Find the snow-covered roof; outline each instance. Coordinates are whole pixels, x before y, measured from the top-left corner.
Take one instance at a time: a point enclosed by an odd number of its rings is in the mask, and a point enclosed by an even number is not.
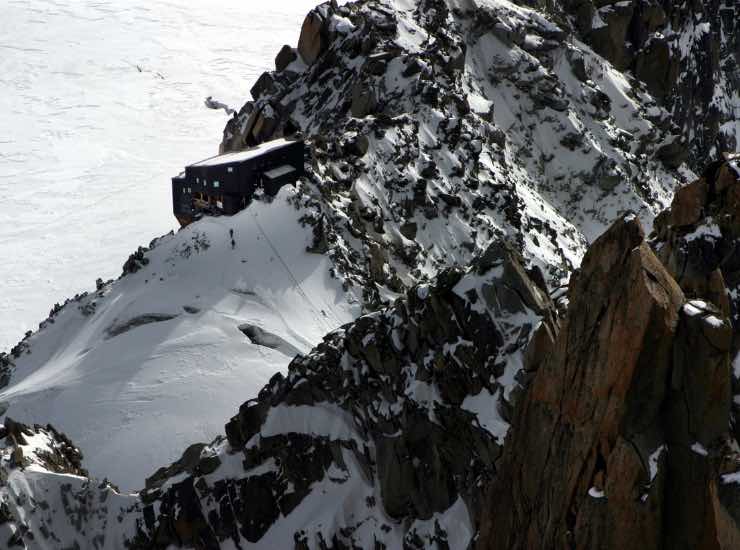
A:
[[[264,175],[271,179],[275,179],[280,177],[291,173],[296,171],[294,167],[290,165],[285,164],[277,167],[268,171],[264,172]]]
[[[266,153],[289,145],[295,143],[295,141],[291,141],[281,138],[261,144],[257,146],[241,151],[233,152],[211,157],[190,165],[199,167],[206,166],[214,166],[242,162],[259,156]]]

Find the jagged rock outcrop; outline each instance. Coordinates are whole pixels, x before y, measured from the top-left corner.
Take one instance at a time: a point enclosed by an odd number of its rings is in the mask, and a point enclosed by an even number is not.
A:
[[[387,310],[363,317],[328,336],[309,356],[295,358],[286,377],[277,375],[255,400],[247,401],[226,426],[227,439],[190,449],[179,462],[150,480],[143,498],[146,504],[134,548],[164,548],[173,543],[213,549],[231,539],[236,546],[246,541],[272,547],[317,548],[321,547],[398,548],[420,548],[440,544],[462,549],[470,542],[480,507],[481,491],[496,474],[495,462],[508,427],[507,420],[528,374],[521,369],[523,351],[536,332],[539,345],[550,345],[558,328],[554,308],[538,275],[528,276],[518,252],[506,245],[492,245],[466,273],[456,268],[441,273],[433,286],[418,286]]]
[[[134,532],[138,498],[130,495],[120,495],[115,488],[106,481],[95,481],[87,478],[87,473],[82,467],[82,454],[67,437],[50,426],[24,425],[6,417],[0,429],[0,547],[24,549],[79,548],[125,548],[125,534]]]
[[[305,64],[310,65],[314,64],[317,60],[328,48],[330,39],[331,9],[336,7],[335,3],[322,5],[309,12],[303,23],[298,43],[297,52]]]
[[[546,2],[546,15],[505,0],[359,1],[348,5],[324,4],[308,14],[296,48],[285,46],[251,90],[252,98],[224,129],[223,152],[300,131],[312,149],[306,177],[286,204],[314,238],[299,250],[328,256],[307,271],[328,270],[338,289],[359,288],[366,315],[330,334],[309,355],[299,356],[226,424],[224,436],[188,446],[180,459],[155,471],[139,494],[124,495],[87,477],[73,444],[52,428],[23,426],[6,419],[4,443],[0,443],[0,542],[30,548],[160,548],[181,547],[350,548],[738,548],[740,513],[740,404],[740,288],[738,159],[711,165],[700,180],[673,192],[712,147],[733,144],[729,114],[737,102],[736,41],[732,36],[736,7],[718,3],[576,2]],[[156,281],[162,297],[177,282],[183,260],[199,261],[212,276],[208,248],[236,250],[232,227],[227,247],[196,225],[186,239],[135,251],[123,267],[130,294],[113,295],[116,283],[103,283],[76,305],[83,317],[105,317],[116,300],[135,310],[137,285]],[[185,283],[188,304],[109,318],[103,332],[109,342],[197,315],[208,309]],[[256,324],[230,321],[241,342],[293,356],[298,347]],[[7,380],[40,338],[30,336],[8,355],[0,355],[0,386]],[[264,256],[249,251],[229,272],[240,274],[244,263],[281,256],[252,211]],[[90,353],[90,325],[76,318],[85,342],[67,355],[71,364]],[[246,275],[225,291],[257,300]],[[332,312],[330,295],[310,318],[321,325]],[[208,368],[223,359],[214,350],[191,360]],[[589,242],[629,209],[637,216],[622,217],[585,252]],[[290,280],[301,300],[312,301],[291,271]],[[46,322],[71,318],[61,305]],[[701,68],[700,86],[692,86],[690,68]],[[562,327],[547,285],[555,286]],[[639,219],[656,229],[646,241]],[[579,264],[565,297],[560,288]]]
[[[621,71],[630,71],[643,83],[651,95],[670,111],[674,135],[683,137],[667,144],[663,153],[668,163],[689,157],[694,165],[715,156],[720,152],[737,150],[740,138],[736,122],[740,108],[740,26],[740,6],[732,0],[687,1],[651,0],[604,1],[598,0],[521,0],[517,3],[543,8],[565,27],[569,28]]]
[[[652,244],[661,260],[689,297],[709,300],[726,315],[731,315],[735,326],[740,325],[740,307],[736,290],[740,281],[740,188],[740,156],[731,154],[726,161],[719,161],[709,165],[700,179],[678,190],[670,208],[660,215],[656,221]]]
[[[322,242],[313,249],[328,251],[346,284],[363,287],[368,309],[377,309],[388,290],[395,293],[427,280],[449,265],[466,265],[492,241],[509,236],[528,261],[538,265],[550,283],[559,283],[579,261],[587,243],[608,226],[616,213],[633,210],[647,223],[669,203],[675,181],[694,179],[685,169],[683,150],[674,151],[668,115],[632,78],[619,72],[581,42],[574,42],[566,29],[541,14],[506,1],[478,0],[465,3],[431,0],[402,4],[388,0],[322,5],[310,14],[302,28],[297,59],[262,77],[256,95],[225,128],[221,151],[229,151],[299,130],[311,143],[312,161],[300,190],[317,213],[304,221],[319,225]]]
[[[570,285],[568,312],[553,355],[543,362],[516,415],[503,464],[490,496],[490,505],[482,525],[481,546],[489,548],[621,548],[636,547],[659,548],[664,509],[660,500],[666,475],[658,464],[659,479],[647,466],[669,439],[660,426],[669,388],[674,342],[684,300],[683,294],[645,242],[640,222],[620,220],[592,246]],[[729,399],[725,400],[726,409],[729,414]],[[680,378],[678,390],[684,389]]]
[[[733,197],[740,186],[733,161],[711,164],[703,178],[679,191],[670,210],[656,221],[656,234],[649,243],[635,217],[620,220],[592,245],[569,285],[568,310],[552,354],[543,360],[516,413],[481,524],[481,548],[735,548],[740,540],[738,502],[740,487],[734,480],[740,465],[737,442],[731,431],[734,377],[730,365],[735,356],[731,315],[736,309],[726,298],[737,293],[724,287],[724,268],[733,280],[736,237],[732,232],[740,205]],[[701,228],[721,220],[723,230],[704,232]],[[713,235],[705,244],[692,244],[702,233]]]
[[[678,190],[670,209],[661,214],[656,221],[651,243],[657,254],[689,298],[693,299],[694,307],[703,310],[705,303],[711,304],[709,308],[718,310],[722,316],[729,317],[735,329],[731,338],[731,356],[733,360],[733,395],[740,395],[740,290],[740,156],[730,154],[727,159],[710,164],[698,180]],[[740,414],[740,404],[733,402],[735,420]],[[736,437],[740,436],[736,419]]]

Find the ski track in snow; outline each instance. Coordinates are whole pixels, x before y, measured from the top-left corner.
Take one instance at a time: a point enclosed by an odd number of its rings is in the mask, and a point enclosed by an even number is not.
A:
[[[302,20],[317,0],[278,0],[269,4],[231,0],[132,0],[125,2],[88,0],[66,4],[48,0],[11,0],[4,2],[0,26],[0,193],[3,198],[0,210],[0,284],[0,351],[5,351],[47,316],[51,306],[81,291],[94,289],[94,279],[118,277],[123,260],[138,246],[174,228],[169,181],[186,164],[215,154],[226,119],[225,112],[204,107],[207,95],[238,109],[261,71],[272,69],[274,58],[282,44],[296,45]]]

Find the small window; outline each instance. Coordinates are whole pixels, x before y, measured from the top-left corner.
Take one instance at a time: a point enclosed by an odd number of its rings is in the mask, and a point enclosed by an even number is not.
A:
[[[229,166],[228,168],[227,166],[227,172],[232,173],[233,171],[233,167]]]
[[[200,181],[198,177],[196,177],[196,183],[200,183]]]
[[[213,187],[215,188],[219,188],[220,186],[220,182],[218,181],[214,181],[213,183]]]

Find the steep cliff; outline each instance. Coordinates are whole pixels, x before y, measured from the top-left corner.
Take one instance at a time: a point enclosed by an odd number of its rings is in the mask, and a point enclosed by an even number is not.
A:
[[[520,0],[521,4],[542,8],[620,70],[631,72],[655,99],[671,113],[671,120],[667,124],[674,137],[661,148],[661,154],[671,163],[687,158],[693,166],[701,165],[702,159],[716,157],[720,152],[737,150],[740,140],[740,128],[737,121],[740,111],[740,7],[731,0],[690,1],[652,0],[611,1],[607,0]]]
[[[232,150],[299,130],[312,148],[305,178],[270,201],[262,198],[234,218],[206,218],[137,252],[125,263],[123,276],[52,310],[51,317],[0,361],[5,430],[0,433],[0,541],[30,548],[582,548],[737,548],[740,516],[740,336],[740,175],[737,156],[715,161],[717,147],[733,147],[737,35],[728,5],[700,6],[549,2],[534,9],[503,0],[363,0],[345,5],[323,4],[307,15],[296,48],[285,46],[226,129],[221,150]],[[715,86],[711,96],[683,67],[709,70]],[[136,494],[116,488],[117,474],[131,487],[145,487]]]
[[[295,358],[285,376],[277,374],[255,399],[246,401],[225,426],[225,437],[189,447],[178,461],[152,475],[139,495],[119,495],[113,486],[88,482],[73,444],[50,428],[24,426],[6,420],[5,449],[0,468],[9,483],[0,492],[7,505],[5,530],[30,547],[99,540],[114,548],[216,548],[254,544],[263,547],[328,548],[629,548],[735,548],[740,540],[740,449],[734,431],[738,373],[730,367],[737,359],[737,291],[735,261],[740,181],[735,159],[711,165],[697,182],[682,188],[648,240],[635,215],[622,216],[590,248],[560,302],[560,317],[538,271],[525,269],[521,256],[509,245],[492,244],[467,270],[445,269],[432,284],[418,285],[388,308],[362,317],[330,334],[310,354]]]
[[[396,291],[434,275],[440,267],[452,264],[465,265],[491,241],[509,235],[527,259],[542,268],[548,280],[557,283],[579,263],[587,243],[600,234],[619,213],[634,210],[649,227],[655,214],[669,204],[676,183],[694,179],[689,166],[674,158],[667,162],[657,153],[671,138],[669,115],[631,76],[620,71],[544,15],[503,0],[448,1],[425,0],[420,2],[356,2],[339,7],[324,3],[304,23],[297,51],[286,46],[276,60],[276,70],[264,74],[252,89],[253,101],[247,102],[225,130],[222,150],[229,150],[298,130],[311,139],[313,161],[305,191],[317,199],[316,237],[351,280],[364,285],[371,303],[388,290]],[[359,239],[364,243],[360,251],[352,244]]]
[[[482,548],[736,548],[740,541],[740,487],[737,483],[740,458],[731,409],[739,375],[730,366],[737,353],[737,330],[729,316],[737,316],[737,257],[740,174],[734,161],[712,164],[701,179],[679,190],[670,210],[660,216],[653,240],[648,242],[636,218],[619,220],[590,249],[570,285],[568,310],[552,354],[545,358],[516,413],[504,450],[501,467],[489,495],[479,543]]]
[[[619,214],[633,210],[647,227],[672,198],[675,185],[695,179],[691,164],[665,164],[657,154],[670,133],[664,124],[671,117],[638,84],[542,13],[501,0],[467,2],[389,1],[320,6],[306,18],[295,49],[287,46],[278,53],[276,71],[265,73],[252,88],[254,97],[227,126],[222,148],[236,148],[300,128],[311,148],[308,176],[271,203],[258,201],[234,218],[209,219],[133,254],[124,270],[126,276],[52,311],[51,318],[0,361],[5,388],[0,392],[0,409],[22,422],[43,424],[54,418],[56,427],[71,436],[86,456],[86,466],[97,476],[107,475],[127,489],[136,489],[156,465],[172,461],[189,442],[214,438],[228,413],[245,398],[254,396],[275,372],[285,372],[293,354],[278,349],[307,352],[329,331],[363,314],[386,306],[417,284],[426,283],[448,267],[466,267],[493,242],[508,241],[553,289],[565,284],[588,246]],[[287,346],[262,346],[239,329],[255,327],[281,339]]]

